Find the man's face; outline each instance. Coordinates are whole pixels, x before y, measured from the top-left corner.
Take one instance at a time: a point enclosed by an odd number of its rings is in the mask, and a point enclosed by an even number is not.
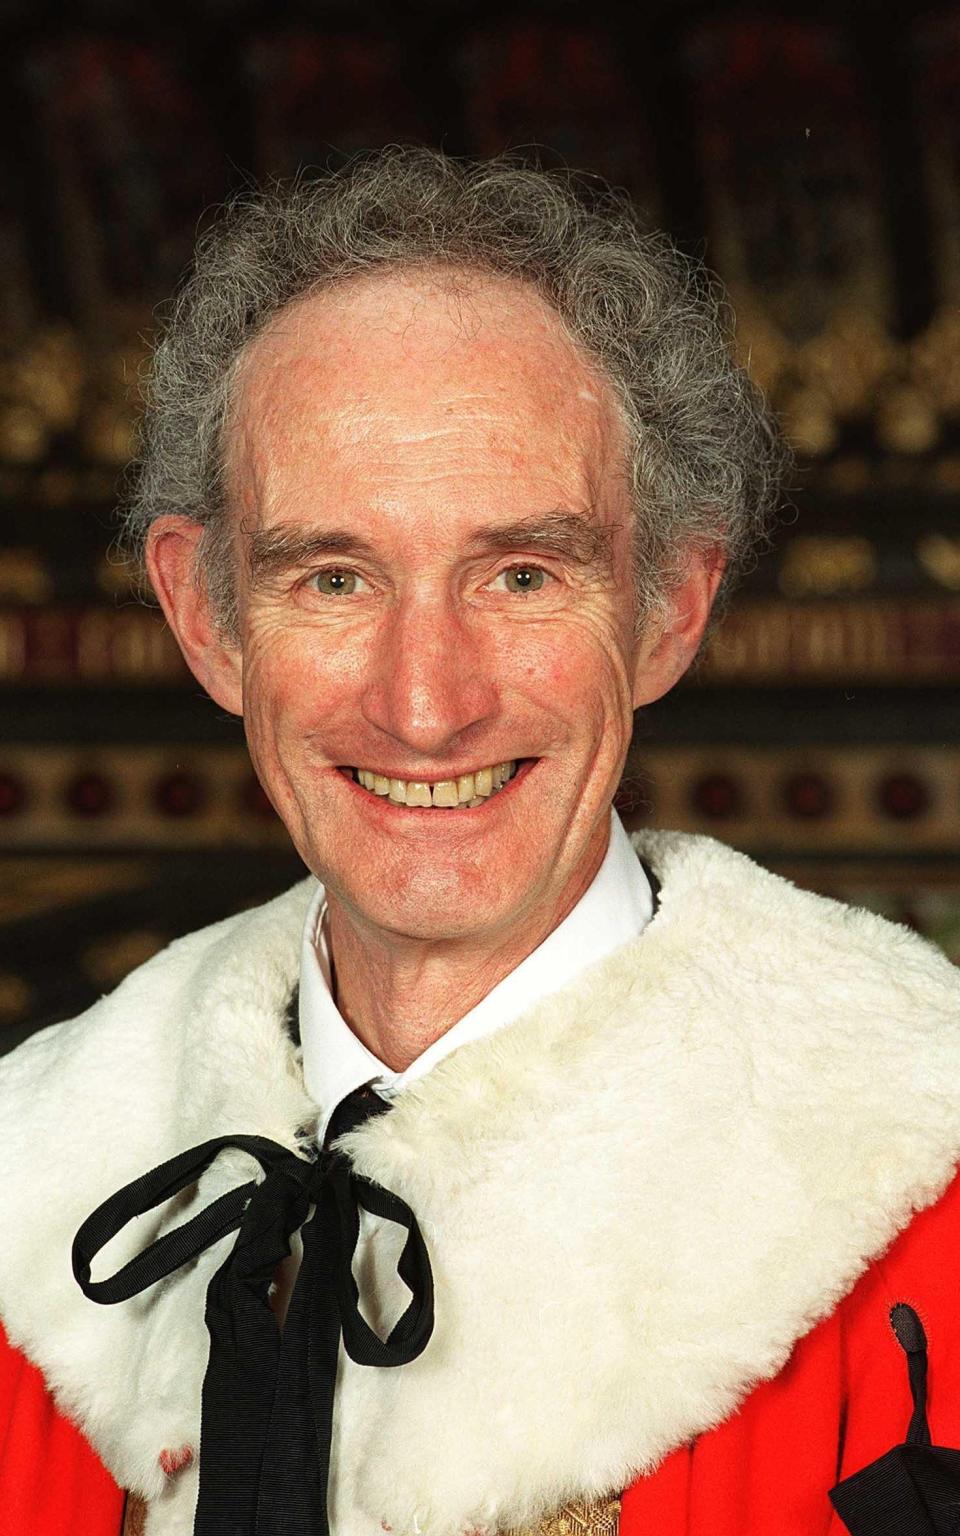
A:
[[[422,274],[367,278],[291,307],[255,342],[242,367],[228,459],[238,530],[243,708],[249,745],[258,773],[304,860],[356,922],[422,940],[498,940],[572,906],[597,869],[606,845],[609,809],[629,743],[636,681],[646,653],[635,641],[623,431],[610,393],[565,339],[556,316],[533,294],[508,281]],[[490,771],[515,764],[514,775],[492,795]],[[479,804],[409,804],[458,795]]]

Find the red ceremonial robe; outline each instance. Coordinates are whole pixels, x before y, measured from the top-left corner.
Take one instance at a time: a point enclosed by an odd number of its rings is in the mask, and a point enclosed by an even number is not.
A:
[[[912,1405],[907,1359],[889,1324],[890,1307],[905,1302],[921,1320],[929,1343],[928,1414],[934,1444],[960,1452],[960,973],[913,933],[794,888],[711,841],[658,832],[634,840],[662,884],[660,909],[643,934],[506,1030],[453,1052],[392,1108],[351,1135],[345,1148],[359,1173],[397,1191],[435,1238],[444,1281],[428,1370],[382,1373],[342,1360],[333,1514],[336,1536],[425,1525],[461,1531],[525,1527],[566,1500],[622,1493],[621,1536],[844,1536],[828,1494],[906,1440]],[[194,1514],[201,1382],[207,1354],[202,1298],[222,1255],[215,1245],[132,1307],[96,1307],[82,1296],[65,1259],[80,1222],[117,1187],[164,1159],[239,1126],[295,1149],[316,1118],[285,1018],[299,969],[303,917],[313,886],[307,881],[272,902],[171,945],[80,1018],[40,1033],[0,1064],[0,1316],[28,1359],[0,1351],[0,1531],[16,1536],[118,1536],[123,1498],[78,1434],[53,1410],[44,1379],[118,1478],[149,1505],[147,1527],[187,1536]],[[247,1176],[226,1158],[204,1174],[191,1197],[115,1240],[114,1263]],[[35,1151],[61,1124],[70,1127],[71,1173]],[[390,1257],[368,1293],[381,1322],[390,1314]]]
[[[828,1490],[904,1440],[912,1408],[905,1356],[889,1325],[889,1311],[896,1301],[912,1304],[925,1326],[929,1348],[928,1410],[933,1443],[960,1448],[960,1178],[956,1178],[937,1204],[917,1216],[882,1258],[875,1260],[833,1314],[800,1340],[777,1378],[758,1387],[727,1422],[671,1454],[653,1474],[639,1479],[624,1493],[619,1536],[844,1536],[845,1528],[829,1503]],[[0,1331],[0,1529],[4,1536],[119,1536],[124,1498],[78,1431],[55,1408],[36,1368],[9,1346]]]

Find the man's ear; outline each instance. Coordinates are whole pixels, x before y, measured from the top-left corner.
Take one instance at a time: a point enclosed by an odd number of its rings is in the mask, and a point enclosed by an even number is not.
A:
[[[726,563],[718,550],[691,553],[683,580],[671,593],[666,615],[638,643],[634,670],[633,709],[653,702],[667,693],[687,671],[697,654]]]
[[[238,646],[225,639],[218,628],[210,604],[205,580],[198,564],[198,554],[204,527],[193,519],[178,515],[164,515],[150,525],[146,549],[146,562],[151,584],[188,665],[201,686],[221,707],[238,716],[243,714],[241,653]]]

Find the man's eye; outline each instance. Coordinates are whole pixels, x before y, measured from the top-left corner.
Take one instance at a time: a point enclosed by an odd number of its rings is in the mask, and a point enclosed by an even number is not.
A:
[[[318,571],[312,578],[317,590],[323,595],[336,596],[352,595],[364,584],[357,573],[351,570],[335,568]]]
[[[542,568],[530,565],[518,565],[504,570],[495,578],[495,582],[504,581],[507,592],[518,593],[528,593],[541,590],[550,578],[547,572]]]

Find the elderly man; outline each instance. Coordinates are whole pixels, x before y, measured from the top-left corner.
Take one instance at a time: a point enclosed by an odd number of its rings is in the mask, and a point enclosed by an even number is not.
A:
[[[949,963],[909,932],[802,892],[705,838],[626,834],[611,809],[637,710],[672,688],[696,655],[718,588],[757,537],[773,497],[780,450],[751,385],[727,356],[714,292],[615,198],[510,164],[466,165],[403,149],[235,209],[207,239],[158,350],[132,519],[156,594],[194,674],[218,705],[243,717],[256,770],[313,877],[268,905],[178,941],[89,1011],[21,1046],[2,1071],[1,1413],[10,1410],[0,1500],[17,1534],[116,1536],[126,1489],[129,1525],[152,1535],[445,1536],[519,1531],[711,1536],[932,1531],[957,1494],[955,1440],[960,1430],[959,1189],[960,984]]]

